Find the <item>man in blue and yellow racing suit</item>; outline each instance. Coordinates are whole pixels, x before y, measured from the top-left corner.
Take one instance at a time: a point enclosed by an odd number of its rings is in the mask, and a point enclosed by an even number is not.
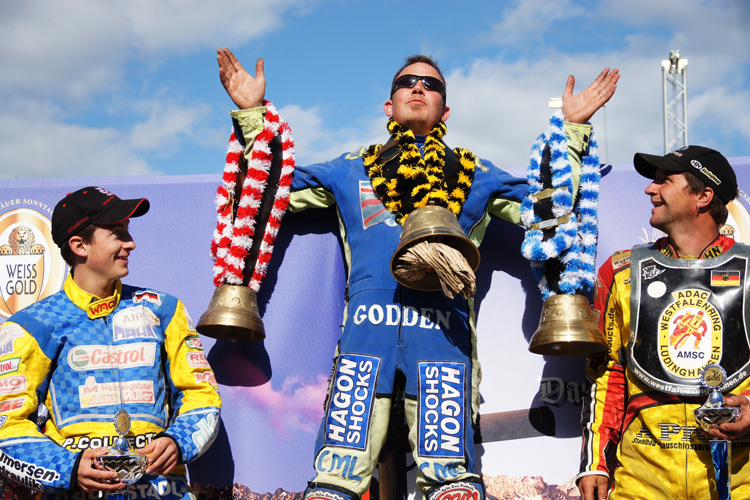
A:
[[[336,205],[348,272],[344,325],[335,360],[324,417],[317,440],[314,464],[316,475],[306,490],[306,499],[358,500],[367,490],[386,436],[396,373],[405,377],[405,406],[411,447],[417,466],[417,486],[427,498],[456,497],[479,500],[485,497],[482,480],[476,469],[474,438],[478,415],[480,370],[477,358],[472,300],[447,298],[440,292],[418,291],[400,286],[391,274],[389,264],[401,236],[401,227],[376,192],[365,166],[369,152],[363,149],[324,163],[296,168],[293,179],[290,210]],[[448,118],[449,109],[445,104],[445,81],[436,63],[426,56],[411,56],[393,78],[391,98],[385,104],[385,114],[392,118],[389,127],[407,129],[419,150],[418,156],[424,155],[425,143]],[[488,162],[476,160],[474,177],[458,218],[461,228],[477,245],[482,239],[491,215],[518,224],[520,203],[528,188],[524,180],[512,177]],[[245,155],[249,156],[266,110],[261,104],[265,89],[262,61],[256,65],[257,78],[251,77],[229,50],[219,50],[220,76],[228,93],[240,110],[232,113],[238,135],[244,137]],[[586,154],[590,126],[584,123],[614,92],[618,73],[605,71],[584,93],[572,96],[573,80],[569,80],[564,99],[568,153],[577,171],[581,156]],[[384,163],[384,170],[398,171],[404,147],[391,141],[371,155],[370,160]],[[460,182],[461,167],[456,153],[443,145],[445,154],[444,175],[450,190]],[[400,200],[411,205],[408,195]]]
[[[709,440],[732,439],[731,484],[734,498],[750,497],[750,440],[746,439],[750,424],[750,381],[742,368],[726,397],[726,405],[743,407],[740,421],[722,424],[704,433],[695,421],[694,410],[706,402],[706,396],[698,394],[701,370],[717,352],[724,352],[718,364],[726,366],[735,354],[743,356],[737,363],[746,365],[750,359],[742,350],[748,343],[741,310],[746,271],[727,271],[730,262],[748,258],[748,247],[719,233],[727,218],[727,204],[736,196],[737,182],[731,166],[719,152],[698,146],[689,146],[662,156],[636,154],[634,161],[638,172],[654,181],[645,189],[653,204],[650,224],[668,234],[656,242],[613,254],[599,270],[593,305],[599,316],[599,325],[609,342],[608,352],[588,357],[587,380],[591,387],[584,393],[582,413],[583,443],[578,485],[583,500],[661,499],[706,500],[718,498]],[[696,273],[699,258],[707,270],[702,279],[695,279],[681,270],[687,268]],[[648,373],[673,373],[677,374],[659,388],[659,381]],[[681,383],[694,390],[695,395],[676,393],[674,387]],[[650,358],[643,354],[646,345],[652,346]],[[720,308],[736,308],[727,315]],[[737,333],[737,342],[725,340]],[[661,302],[656,308],[648,305],[654,302]],[[716,318],[722,315],[724,328]],[[682,321],[691,316],[695,322]]]
[[[119,279],[128,274],[128,258],[135,245],[128,231],[129,218],[144,215],[150,206],[147,199],[123,200],[102,188],[88,187],[69,194],[55,206],[52,219],[53,238],[71,269],[63,290],[12,315],[0,328],[0,379],[6,383],[0,397],[0,472],[17,482],[42,493],[43,498],[72,499],[98,498],[103,494],[122,492],[126,498],[195,499],[187,484],[184,466],[210,447],[218,430],[221,403],[214,375],[205,357],[200,340],[181,300],[151,289],[123,285]],[[107,454],[121,431],[125,431],[131,448],[148,457],[144,477],[129,486],[119,482],[116,472],[103,469],[94,458]],[[128,412],[131,428],[116,430],[113,419],[118,411]],[[40,428],[35,417],[39,403],[46,405],[50,419]]]

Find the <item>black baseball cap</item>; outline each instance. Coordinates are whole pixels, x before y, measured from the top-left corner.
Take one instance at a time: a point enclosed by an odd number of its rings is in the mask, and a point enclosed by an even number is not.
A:
[[[77,234],[86,227],[92,224],[104,225],[118,223],[132,217],[138,217],[147,213],[150,207],[149,201],[144,198],[123,200],[112,193],[100,187],[89,186],[68,194],[56,205],[52,215],[52,236],[55,243],[60,247],[71,237]]]
[[[736,197],[738,187],[735,173],[728,161],[722,154],[715,150],[701,146],[689,145],[662,156],[636,153],[633,160],[636,170],[642,175],[650,179],[655,178],[657,168],[675,172],[687,172],[694,175],[714,190],[718,197],[726,204]]]

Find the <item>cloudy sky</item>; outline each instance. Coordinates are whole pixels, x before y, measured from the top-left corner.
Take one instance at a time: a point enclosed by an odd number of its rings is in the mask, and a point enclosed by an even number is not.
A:
[[[23,2],[0,0],[0,178],[69,177],[161,174],[207,174],[221,172],[230,125],[227,112],[232,106],[218,79],[215,48],[229,46],[250,69],[258,57],[266,58],[267,95],[294,129],[299,163],[325,160],[361,145],[383,141],[385,133],[382,105],[387,98],[391,77],[405,56],[422,51],[439,59],[448,82],[448,144],[464,146],[504,168],[525,167],[531,142],[546,124],[549,98],[561,95],[568,73],[577,76],[577,91],[582,89],[605,67],[618,67],[622,74],[618,91],[605,110],[594,118],[604,162],[628,162],[636,151],[663,153],[661,62],[675,48],[688,60],[689,142],[718,148],[728,156],[750,156],[750,29],[750,2],[739,0],[588,0],[493,0],[460,2],[441,0],[426,2],[330,0],[111,0],[27,0]]]

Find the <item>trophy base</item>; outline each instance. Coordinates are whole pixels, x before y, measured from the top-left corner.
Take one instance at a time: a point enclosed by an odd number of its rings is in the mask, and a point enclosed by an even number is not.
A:
[[[146,469],[146,456],[134,453],[119,455],[105,455],[96,457],[97,463],[102,467],[108,470],[111,470],[117,473],[121,483],[128,485],[135,483],[142,477]]]

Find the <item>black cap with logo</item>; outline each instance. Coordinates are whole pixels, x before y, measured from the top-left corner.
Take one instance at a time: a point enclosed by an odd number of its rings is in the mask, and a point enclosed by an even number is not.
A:
[[[100,187],[86,187],[71,193],[57,203],[52,216],[52,236],[55,243],[60,247],[71,237],[77,234],[86,227],[92,224],[102,225],[118,223],[132,217],[138,217],[147,213],[150,207],[149,201],[144,198],[123,200],[112,193]]]
[[[709,148],[693,145],[689,146],[673,151],[663,156],[636,153],[633,160],[636,170],[643,176],[651,179],[655,178],[657,168],[675,172],[687,172],[694,175],[708,186],[712,188],[718,197],[726,204],[736,197],[738,187],[735,172],[725,157],[717,151]]]

